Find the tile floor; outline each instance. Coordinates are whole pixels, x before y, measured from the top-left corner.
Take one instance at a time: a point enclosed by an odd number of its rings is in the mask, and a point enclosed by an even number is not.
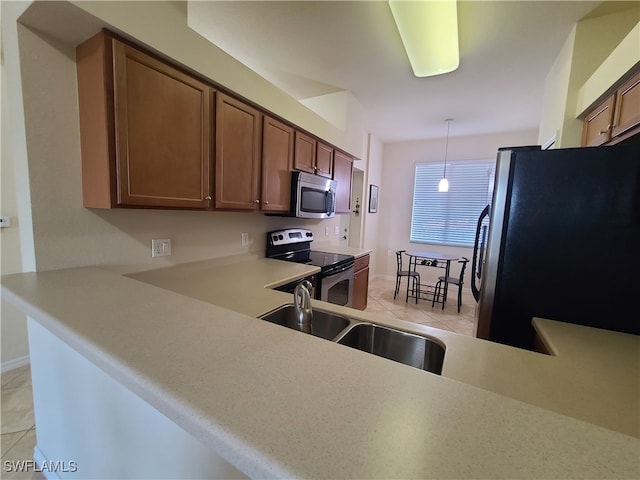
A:
[[[8,463],[12,461],[23,461],[32,459],[34,447],[36,443],[35,423],[33,412],[31,376],[29,366],[24,366],[4,373],[0,376],[1,388],[1,436],[0,445],[2,465],[0,475],[1,479],[45,479],[42,473],[32,470],[24,472],[10,471],[17,465]]]
[[[0,474],[1,479],[22,479],[41,480],[45,478],[42,473],[34,471],[24,472],[9,471],[7,462],[31,460],[36,442],[36,436],[33,412],[31,376],[29,366],[25,366],[3,373],[1,377],[1,447],[2,467]],[[405,303],[406,278],[401,285],[400,292],[394,301],[393,296],[395,284],[394,279],[376,277],[370,280],[367,311],[387,314],[406,321],[422,324],[467,335],[472,335],[475,303],[470,293],[463,291],[463,303],[460,314],[457,312],[456,297],[458,288],[453,288],[449,294],[449,299],[443,311],[440,305],[431,306],[431,302],[422,300],[416,304],[414,298]]]
[[[412,297],[405,303],[407,278],[402,278],[399,293],[394,301],[393,297],[395,285],[395,279],[376,277],[370,280],[368,302],[366,311],[384,313],[406,321],[417,323],[470,336],[473,335],[473,322],[476,303],[470,291],[463,289],[462,306],[459,314],[457,310],[457,287],[450,287],[448,294],[448,299],[444,309],[437,303],[432,307],[430,301],[419,300],[417,305]]]

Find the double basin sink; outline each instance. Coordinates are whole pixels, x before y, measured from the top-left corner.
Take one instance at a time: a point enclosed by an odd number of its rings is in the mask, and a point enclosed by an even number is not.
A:
[[[294,305],[285,305],[260,317],[266,321],[290,328],[347,346],[436,374],[441,374],[445,350],[444,346],[432,339],[422,336],[371,323],[360,321],[320,310],[313,309],[313,317],[309,325],[302,327],[298,324]]]

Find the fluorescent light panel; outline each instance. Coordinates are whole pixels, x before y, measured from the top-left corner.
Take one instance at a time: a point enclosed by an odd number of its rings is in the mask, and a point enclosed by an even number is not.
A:
[[[400,1],[390,0],[389,4],[415,76],[422,77],[443,74],[456,70],[459,65],[458,32],[457,23],[457,7],[456,0],[418,1]]]

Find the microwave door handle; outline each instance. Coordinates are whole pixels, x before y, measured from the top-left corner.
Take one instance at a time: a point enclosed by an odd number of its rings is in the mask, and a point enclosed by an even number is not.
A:
[[[478,266],[477,262],[479,242],[480,233],[482,229],[482,222],[484,218],[488,216],[490,212],[488,204],[483,210],[478,219],[474,242],[474,247],[472,260],[471,279],[471,289],[474,297],[477,302],[480,296],[479,287],[476,283],[477,282],[475,273]]]
[[[327,192],[325,208],[326,212],[325,213],[330,216],[334,209],[335,201],[335,192],[331,189],[330,188]]]

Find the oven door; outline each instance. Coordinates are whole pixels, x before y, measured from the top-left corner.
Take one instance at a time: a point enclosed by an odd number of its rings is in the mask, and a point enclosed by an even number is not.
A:
[[[329,273],[325,276],[324,272],[320,277],[318,290],[319,294],[318,299],[327,302],[348,307],[352,307],[354,276],[354,265],[351,263],[345,267]]]

